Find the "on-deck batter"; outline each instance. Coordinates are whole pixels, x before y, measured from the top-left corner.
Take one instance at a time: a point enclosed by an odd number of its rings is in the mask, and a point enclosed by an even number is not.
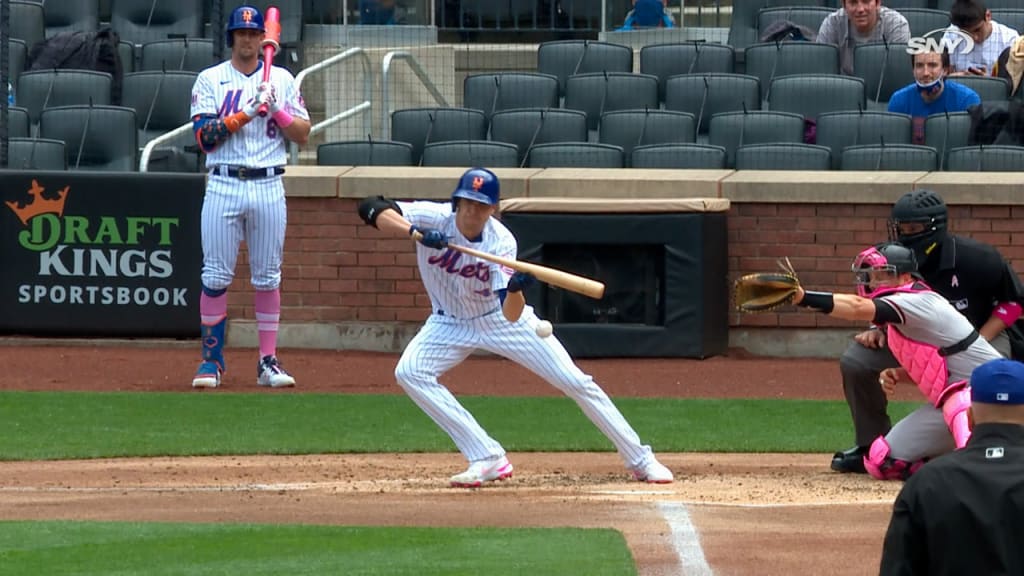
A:
[[[197,141],[207,155],[208,180],[201,218],[203,257],[201,308],[202,361],[192,382],[193,387],[217,387],[226,368],[222,352],[227,316],[226,291],[233,278],[240,243],[244,238],[248,248],[259,338],[258,385],[275,387],[292,386],[296,381],[281,366],[275,355],[280,308],[281,265],[287,216],[282,176],[286,159],[286,140],[306,144],[310,130],[309,116],[289,70],[274,66],[268,82],[261,82],[263,65],[258,52],[265,31],[263,17],[255,7],[244,5],[231,12],[226,29],[226,43],[231,49],[231,59],[201,71],[192,89],[191,113]],[[265,102],[270,108],[267,117],[259,117],[256,109]]]
[[[500,195],[498,178],[492,171],[473,167],[462,176],[449,204],[426,201],[398,202],[378,196],[365,199],[358,208],[364,222],[397,235],[422,235],[417,248],[418,268],[434,311],[403,353],[394,372],[398,382],[415,403],[449,435],[470,464],[467,470],[450,478],[451,486],[477,487],[486,482],[511,477],[513,468],[504,450],[438,380],[439,376],[466,359],[477,348],[503,356],[525,367],[571,397],[595,425],[613,442],[624,462],[638,480],[655,483],[673,482],[672,472],[662,465],[591,376],[581,372],[556,337],[541,338],[534,331],[539,320],[523,297],[522,289],[536,280],[531,276],[449,249],[447,241],[515,260],[518,244],[510,231],[494,217]]]

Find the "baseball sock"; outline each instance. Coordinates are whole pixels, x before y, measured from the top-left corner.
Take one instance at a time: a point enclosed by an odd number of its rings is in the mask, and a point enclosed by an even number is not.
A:
[[[218,362],[224,369],[222,353],[227,309],[226,290],[210,291],[204,288],[200,297],[200,308],[203,354],[203,359]]]
[[[255,314],[257,322],[260,354],[260,358],[276,355],[276,346],[281,304],[280,289],[255,292]]]

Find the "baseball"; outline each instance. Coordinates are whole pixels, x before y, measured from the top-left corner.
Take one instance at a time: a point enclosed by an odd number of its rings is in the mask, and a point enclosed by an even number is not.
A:
[[[542,320],[537,323],[535,330],[536,334],[541,338],[545,338],[551,335],[553,330],[553,326],[548,320]]]

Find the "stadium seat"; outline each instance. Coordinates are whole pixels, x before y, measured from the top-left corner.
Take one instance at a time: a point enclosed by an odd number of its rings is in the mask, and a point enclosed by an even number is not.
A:
[[[816,143],[831,148],[833,169],[839,169],[843,151],[846,147],[859,145],[910,144],[912,136],[911,129],[911,118],[907,115],[887,112],[865,111],[840,111],[820,114],[817,119],[816,132]]]
[[[423,148],[422,166],[446,166],[470,168],[476,166],[499,167],[519,167],[519,153],[516,145],[491,141],[451,141],[428,144]]]
[[[321,144],[317,148],[317,165],[364,166],[412,166],[413,146],[405,142],[383,141],[346,141]]]
[[[11,137],[8,142],[8,163],[7,168],[21,170],[66,170],[67,167],[64,142],[59,140],[39,138]]]
[[[804,138],[804,118],[798,114],[773,111],[753,111],[749,112],[729,112],[716,114],[710,119],[709,144],[725,147],[727,154],[727,167],[733,167],[735,163],[735,150],[741,146],[749,144],[782,142],[802,143]]]
[[[64,141],[68,169],[103,171],[135,171],[138,166],[137,126],[136,114],[133,109],[119,106],[79,106],[48,108],[41,113],[39,133],[40,137]]]
[[[38,2],[15,0],[11,0],[9,5],[10,15],[9,32],[10,38],[23,41],[29,50],[38,42],[45,38],[45,19],[43,5]]]
[[[674,75],[701,73],[732,73],[734,69],[735,53],[731,46],[701,42],[691,42],[672,44],[659,44],[644,46],[640,53],[640,73],[656,76],[659,81],[659,102],[665,102],[668,79]]]
[[[967,86],[976,92],[979,96],[982,102],[1007,101],[1010,95],[1011,85],[1007,79],[1001,77],[981,76],[957,76],[948,79],[952,81]]]
[[[697,121],[696,134],[706,134],[709,130],[711,116],[724,112],[757,110],[761,108],[760,88],[758,79],[752,76],[736,74],[690,74],[671,77],[667,82],[666,91],[665,109],[691,113]]]
[[[565,95],[568,79],[571,75],[602,72],[618,72],[631,73],[633,68],[633,52],[630,47],[609,43],[579,40],[545,42],[540,45],[537,52],[537,72],[555,76],[559,81],[560,97]]]
[[[796,143],[765,143],[739,146],[736,151],[736,170],[815,170],[822,171],[831,169],[831,153],[829,148],[817,145]]]
[[[45,35],[49,37],[65,32],[81,31],[92,32],[97,30],[99,21],[99,0],[46,0],[44,4],[44,13]]]
[[[1024,30],[1024,9],[1019,9],[1020,3],[1017,9],[991,9],[992,20],[1009,27],[1019,32]]]
[[[28,110],[23,107],[8,107],[8,136],[12,138],[18,137],[23,138],[27,138],[31,136],[31,130]]]
[[[190,95],[197,76],[195,72],[175,71],[162,72],[156,71],[142,71],[124,75],[122,91],[122,105],[136,110],[139,131],[138,138],[139,145],[143,146],[153,139],[190,121]],[[179,140],[167,145],[175,147],[195,144],[195,137],[191,133],[183,135]]]
[[[964,172],[981,171],[1019,172],[1024,170],[1024,147],[1018,146],[971,146],[955,148],[949,151],[946,167],[946,171],[959,171]]]
[[[16,94],[17,103],[28,110],[31,123],[38,124],[41,112],[46,108],[82,104],[106,105],[110,103],[112,79],[108,73],[86,70],[57,69],[55,70],[39,70],[24,72],[19,78]]]
[[[850,146],[843,149],[841,164],[842,170],[877,171],[918,171],[927,172],[936,171],[938,164],[938,156],[935,149],[930,147],[907,144],[894,144],[892,145],[870,145]]]
[[[904,44],[871,43],[857,46],[854,50],[854,75],[864,80],[866,97],[871,108],[885,110],[888,100],[894,92],[914,82],[911,61]]]
[[[907,9],[925,9],[930,7],[932,0],[886,0],[885,5],[886,7],[900,11]]]
[[[663,169],[722,169],[726,168],[727,154],[725,147],[700,144],[657,144],[637,147],[633,149],[631,160],[632,168]]]
[[[155,2],[151,0],[114,0],[111,5],[111,27],[120,34],[120,39],[139,45],[154,41],[177,37],[201,37],[203,33],[202,0],[177,0],[173,2]]]
[[[831,6],[831,0],[741,0],[733,3],[727,43],[735,49],[739,62],[743,61],[744,49],[749,45],[759,42],[758,23],[760,10],[768,8],[792,6]]]
[[[908,8],[897,10],[907,19],[910,29],[911,37],[921,36],[932,31],[945,28],[950,25],[949,14],[949,10],[921,9]],[[937,39],[942,37],[940,35],[936,35]]]
[[[560,142],[586,142],[588,138],[586,115],[579,111],[555,109],[522,109],[496,112],[491,121],[491,140],[515,145],[519,152],[519,161],[522,166],[531,147],[541,144]]]
[[[609,72],[573,75],[568,77],[564,108],[582,111],[587,115],[588,130],[596,130],[601,117],[605,112],[631,109],[658,108],[658,82],[656,77],[642,74]]]
[[[122,65],[122,71],[126,74],[136,71],[137,63],[135,48],[133,43],[121,40],[118,45],[118,52]]]
[[[774,78],[768,90],[769,109],[779,111],[801,114],[809,120],[815,120],[820,113],[848,110],[863,110],[865,106],[864,83],[862,79],[854,77],[834,75],[795,75]]]
[[[559,96],[558,79],[554,76],[536,73],[499,73],[497,74],[478,74],[467,76],[463,85],[464,91],[463,108],[481,110],[489,121],[494,112],[507,109],[530,108],[559,108]]]
[[[482,111],[459,108],[411,108],[392,112],[391,139],[395,141],[406,142],[413,146],[413,165],[419,165],[423,147],[428,143],[458,140],[487,140],[487,121]]]
[[[1020,7],[1020,0],[984,0],[984,4],[988,10],[993,10],[1012,9]],[[954,0],[936,0],[937,2],[936,8],[948,12],[951,8]]]
[[[9,76],[13,86],[17,87],[19,77],[24,70],[27,58],[27,47],[23,40],[12,39],[9,42]]]
[[[607,144],[593,143],[550,143],[537,145],[530,149],[527,159],[527,167],[540,168],[554,168],[559,167],[582,168],[620,168],[624,167],[623,153],[621,148]]]
[[[823,21],[836,10],[830,7],[808,6],[783,6],[761,9],[758,13],[758,39],[762,38],[768,27],[776,21],[785,20],[808,28],[817,34]]]
[[[944,171],[949,152],[953,149],[968,146],[971,128],[971,117],[966,111],[946,114],[935,114],[928,117],[925,123],[925,145],[934,148],[938,154],[938,169]]]
[[[140,71],[183,71],[200,72],[206,68],[218,62],[219,58],[214,57],[214,43],[211,39],[199,38],[187,38],[181,39],[163,40],[145,43],[141,46]]]
[[[625,166],[629,167],[632,150],[637,146],[667,143],[693,143],[695,139],[695,120],[693,115],[689,113],[653,109],[655,110],[625,110],[606,113],[601,118],[599,129],[599,142],[618,146],[623,149]]]
[[[801,74],[839,75],[839,54],[836,46],[829,44],[820,44],[805,42],[781,42],[779,43],[759,43],[747,47],[745,74],[758,77],[761,88],[761,100],[767,100],[772,80],[778,77]]]

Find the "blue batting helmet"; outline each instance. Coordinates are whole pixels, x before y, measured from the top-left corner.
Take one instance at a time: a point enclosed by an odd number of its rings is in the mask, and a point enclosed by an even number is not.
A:
[[[464,198],[490,205],[498,205],[500,198],[500,190],[498,178],[493,172],[487,169],[478,167],[467,170],[461,177],[458,185],[452,195],[453,210],[457,204],[457,198]]]
[[[233,43],[233,30],[246,29],[257,30],[261,32],[265,32],[264,20],[263,16],[256,7],[249,5],[242,5],[232,11],[227,22],[225,35],[227,47],[232,47]]]

